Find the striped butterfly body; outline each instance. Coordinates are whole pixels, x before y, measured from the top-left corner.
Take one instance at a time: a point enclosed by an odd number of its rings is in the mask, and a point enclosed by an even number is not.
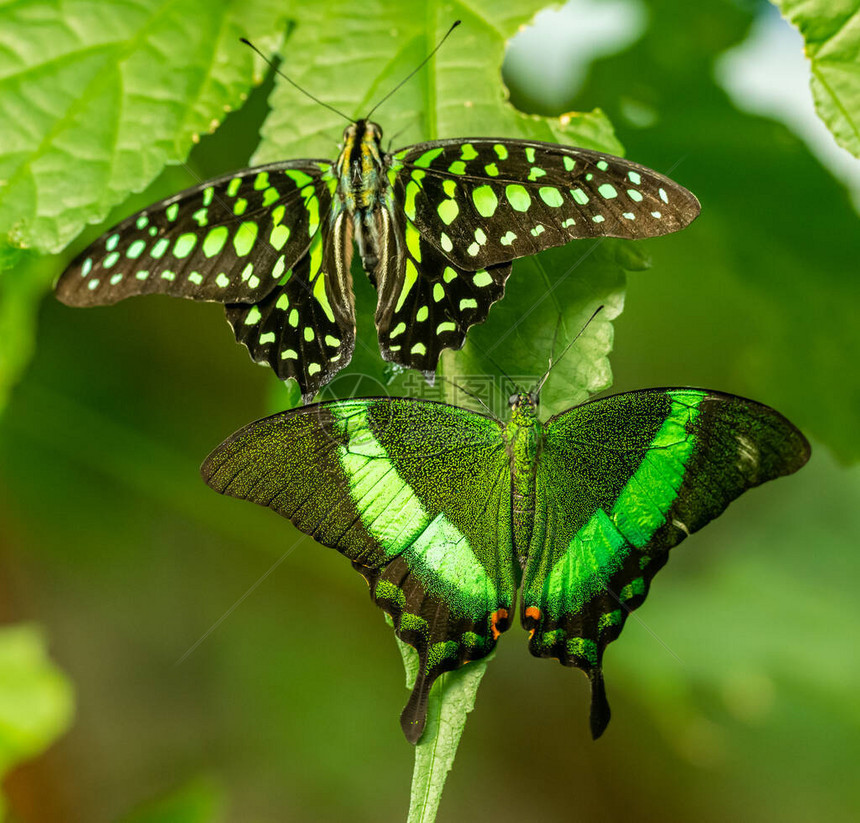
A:
[[[343,148],[336,161],[302,160],[270,164],[212,180],[168,198],[124,220],[79,255],[60,278],[55,289],[60,300],[75,307],[109,304],[134,295],[156,293],[224,303],[237,340],[246,345],[254,360],[271,366],[280,379],[296,379],[306,402],[350,360],[355,344],[355,313],[350,268],[354,245],[379,296],[375,318],[383,359],[433,375],[442,349],[462,347],[469,326],[485,321],[492,304],[502,297],[513,259],[579,238],[602,237],[644,238],[674,232],[688,225],[699,213],[699,203],[689,191],[649,168],[603,153],[541,142],[482,138],[430,141],[386,154],[379,125],[361,119],[344,130]]]
[[[430,688],[440,674],[486,656],[513,621],[518,591],[520,621],[529,634],[530,652],[585,671],[592,686],[591,731],[597,738],[610,720],[602,673],[603,650],[619,635],[629,613],[643,603],[654,575],[665,564],[670,549],[717,516],[745,490],[803,467],[810,449],[802,434],[776,411],[753,401],[706,390],[675,388],[630,392],[588,402],[540,423],[534,393],[514,395],[509,423],[446,404],[412,399],[354,399],[301,407],[250,424],[215,449],[202,466],[203,477],[215,491],[270,507],[322,544],[341,551],[368,581],[372,599],[392,617],[397,635],[417,650],[420,663],[414,689],[400,719],[406,738],[416,743],[423,731]]]

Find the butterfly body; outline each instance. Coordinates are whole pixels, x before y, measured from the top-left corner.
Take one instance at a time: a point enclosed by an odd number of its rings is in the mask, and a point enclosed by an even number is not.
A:
[[[380,209],[393,210],[391,185],[386,173],[388,160],[381,147],[382,131],[378,125],[369,121],[359,120],[344,131],[342,151],[326,176],[337,180],[337,187],[334,193],[335,205],[331,212],[330,221],[334,222],[341,210],[345,211],[351,220],[354,240],[358,248],[364,270],[374,281],[380,257],[378,221]]]
[[[415,685],[400,720],[407,739],[416,743],[423,730],[430,688],[439,674],[488,655],[512,621],[519,591],[521,625],[528,631],[530,652],[584,670],[592,685],[591,729],[597,738],[610,720],[601,671],[604,648],[619,635],[628,615],[644,601],[652,578],[665,563],[670,549],[716,516],[746,489],[801,468],[810,451],[802,434],[774,410],[745,399],[699,389],[653,389],[596,399],[540,423],[533,395],[515,395],[508,423],[454,406],[408,398],[355,399],[306,406],[249,424],[215,450],[201,468],[205,481],[217,491],[272,508],[314,539],[343,553],[368,582],[372,599],[392,617],[398,637],[416,648],[420,660]]]
[[[525,392],[514,396],[511,406],[511,418],[505,429],[505,440],[510,460],[513,546],[520,566],[525,567],[533,531],[536,499],[536,478],[542,435],[542,426],[537,414],[537,399]]]

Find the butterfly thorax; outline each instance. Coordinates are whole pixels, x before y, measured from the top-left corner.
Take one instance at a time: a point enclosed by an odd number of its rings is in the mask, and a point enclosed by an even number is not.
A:
[[[512,515],[514,546],[521,564],[525,563],[534,522],[535,506],[535,481],[542,436],[542,427],[537,414],[537,399],[529,394],[521,393],[512,398],[511,409],[511,418],[505,430],[505,440],[510,461],[512,484]]]
[[[338,192],[346,209],[353,214],[357,211],[376,208],[380,201],[381,188],[387,187],[388,181],[385,175],[385,158],[381,147],[382,131],[378,125],[369,121],[359,120],[347,127],[343,135],[343,148],[335,164],[339,183]]]
[[[335,170],[338,182],[337,193],[342,207],[352,218],[354,235],[365,270],[372,275],[379,258],[378,250],[379,244],[377,222],[380,205],[390,205],[391,195],[390,182],[386,173],[386,156],[381,148],[382,130],[376,123],[359,119],[345,130],[343,136],[343,148],[335,164]]]

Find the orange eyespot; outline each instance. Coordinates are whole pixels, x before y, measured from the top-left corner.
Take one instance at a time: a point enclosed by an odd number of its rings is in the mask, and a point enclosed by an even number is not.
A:
[[[541,610],[537,607],[531,606],[526,608],[525,613],[525,617],[533,619],[536,621],[540,620],[541,616]]]
[[[500,632],[497,627],[498,623],[508,618],[508,613],[507,609],[501,608],[491,614],[490,618],[491,622],[491,629],[494,641],[500,636]]]

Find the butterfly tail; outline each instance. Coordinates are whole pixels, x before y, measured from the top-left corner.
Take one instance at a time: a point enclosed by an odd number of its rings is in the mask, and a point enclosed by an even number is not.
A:
[[[428,678],[419,673],[409,699],[400,716],[401,727],[407,740],[414,745],[418,743],[423,733],[426,723],[429,694],[433,683],[433,679]]]
[[[601,667],[596,667],[589,670],[588,674],[591,686],[590,728],[593,740],[597,740],[604,732],[611,718],[611,710],[606,695],[604,680]]]

